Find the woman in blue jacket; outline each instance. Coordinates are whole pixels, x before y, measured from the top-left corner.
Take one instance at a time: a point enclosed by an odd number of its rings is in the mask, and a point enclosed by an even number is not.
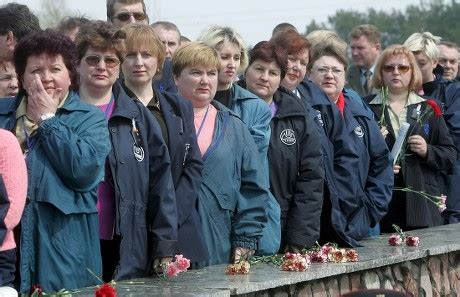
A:
[[[28,173],[28,190],[26,204],[21,222],[20,255],[20,291],[27,294],[34,284],[39,284],[47,294],[64,288],[71,290],[98,284],[97,280],[89,273],[88,269],[97,274],[101,273],[96,188],[102,178],[104,161],[110,149],[108,138],[107,125],[102,113],[96,108],[81,101],[75,91],[78,86],[77,72],[74,63],[76,56],[74,44],[70,39],[58,33],[48,30],[36,32],[22,39],[15,48],[14,61],[19,80],[21,84],[21,89],[15,100],[11,100],[8,108],[0,110],[0,127],[13,131],[21,145],[26,158]]]
[[[78,55],[78,69],[80,76],[80,87],[79,92],[82,100],[97,106],[105,115],[108,121],[110,135],[111,151],[106,161],[104,181],[98,186],[98,204],[100,228],[101,247],[105,282],[113,279],[118,280],[148,276],[153,268],[157,268],[163,262],[169,262],[174,254],[177,237],[177,211],[168,150],[162,138],[160,127],[142,104],[131,99],[116,80],[125,54],[125,33],[114,28],[111,24],[101,21],[94,21],[82,27],[76,39]]]
[[[195,128],[193,122],[193,111],[191,102],[177,95],[159,90],[152,87],[152,82],[157,79],[166,56],[166,52],[163,44],[156,32],[151,26],[142,24],[131,24],[122,28],[126,33],[126,42],[127,52],[126,57],[122,64],[124,90],[132,98],[139,101],[148,108],[160,125],[163,138],[169,150],[171,161],[171,171],[176,192],[178,225],[178,233],[177,254],[181,254],[193,262],[199,262],[206,261],[208,257],[206,245],[201,230],[201,224],[196,206],[201,179],[202,161],[196,138]]]
[[[210,255],[209,264],[216,264],[227,263],[232,260],[236,262],[254,253],[257,249],[262,230],[267,220],[265,209],[268,197],[262,181],[258,159],[257,149],[248,130],[238,117],[219,103],[212,100],[215,94],[217,86],[218,69],[220,64],[218,54],[215,50],[200,42],[194,42],[183,46],[176,51],[173,57],[173,74],[180,95],[191,101],[194,109],[194,124],[197,132],[197,139],[204,165],[202,174],[203,178],[199,194],[198,209],[202,221],[203,231]]]
[[[275,199],[268,190],[269,184],[268,160],[267,155],[270,138],[270,122],[271,116],[268,108],[259,97],[234,83],[237,79],[237,75],[246,69],[248,62],[248,54],[246,49],[246,45],[242,37],[233,28],[215,26],[206,31],[200,39],[206,44],[214,49],[219,53],[220,67],[218,79],[217,91],[214,100],[218,101],[231,110],[242,120],[249,130],[258,149],[259,157],[260,170],[263,175],[263,181],[270,197],[267,204],[269,221],[264,229],[264,233],[260,243],[259,254],[273,254],[278,250],[280,243],[278,240],[280,237],[280,209]]]
[[[386,213],[392,196],[393,180],[392,159],[388,148],[377,124],[370,113],[359,103],[359,95],[352,91],[344,91],[345,75],[347,64],[346,53],[341,51],[339,46],[332,43],[321,46],[317,46],[314,50],[308,67],[309,77],[312,81],[322,88],[332,102],[336,104],[342,116],[343,123],[355,149],[360,156],[358,167],[353,169],[358,178],[358,190],[357,194],[358,200],[357,205],[352,207],[353,212],[347,213],[347,233],[357,240],[367,237],[369,229],[377,224]],[[352,96],[358,96],[353,100]]]

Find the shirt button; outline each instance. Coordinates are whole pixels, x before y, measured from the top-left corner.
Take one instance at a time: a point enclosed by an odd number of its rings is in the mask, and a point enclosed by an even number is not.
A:
[[[122,164],[125,164],[125,160],[123,159],[122,158],[119,162]]]
[[[116,133],[116,129],[115,128],[111,128],[110,130],[112,133]]]

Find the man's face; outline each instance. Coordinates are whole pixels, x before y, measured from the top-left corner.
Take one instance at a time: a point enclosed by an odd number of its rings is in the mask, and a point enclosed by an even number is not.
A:
[[[449,80],[453,80],[456,78],[458,71],[458,61],[459,63],[458,56],[459,56],[458,51],[455,47],[450,47],[443,45],[438,45],[440,52],[438,63],[439,64],[444,68],[444,71],[443,78]]]
[[[180,37],[178,33],[174,30],[169,30],[160,26],[155,28],[155,29],[159,36],[161,40],[164,44],[166,49],[166,58],[171,59],[175,51],[176,51],[180,44]]]
[[[141,2],[133,4],[125,4],[116,2],[114,5],[114,14],[111,20],[116,27],[120,28],[127,24],[132,23],[137,23],[148,24],[148,18],[143,9],[142,3]]]
[[[358,38],[352,38],[351,43],[351,49],[352,57],[354,64],[361,68],[370,69],[375,62],[380,52],[380,44],[374,44],[370,42],[366,36],[362,35]]]

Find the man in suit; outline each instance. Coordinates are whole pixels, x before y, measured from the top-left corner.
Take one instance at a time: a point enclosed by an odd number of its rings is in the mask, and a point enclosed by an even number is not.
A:
[[[454,43],[446,41],[442,41],[436,45],[439,49],[440,53],[438,60],[438,64],[444,68],[443,78],[447,80],[455,80],[458,74],[459,58],[458,46]]]
[[[363,24],[353,28],[350,35],[351,37],[351,50],[353,63],[349,68],[347,74],[347,86],[357,92],[362,97],[369,95],[376,92],[372,86],[372,77],[375,64],[380,53],[381,45],[380,41],[381,35],[377,27],[369,24]]]

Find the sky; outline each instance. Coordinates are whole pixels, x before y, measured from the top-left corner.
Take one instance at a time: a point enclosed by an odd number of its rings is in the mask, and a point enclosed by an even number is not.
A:
[[[171,21],[178,26],[182,34],[193,40],[198,38],[205,29],[213,25],[223,25],[232,27],[238,31],[248,43],[253,45],[259,41],[270,39],[272,28],[282,22],[288,22],[296,26],[299,31],[304,32],[307,24],[314,20],[318,23],[327,21],[327,17],[335,14],[338,9],[365,11],[369,8],[388,11],[392,9],[403,10],[409,5],[419,4],[421,0],[316,0],[312,1],[306,0],[234,0],[230,2],[210,0],[145,0],[147,12],[150,17],[151,22],[159,20]],[[76,14],[83,14],[91,18],[106,19],[106,0],[66,0],[68,8]],[[42,0],[14,0],[16,2],[28,5],[35,12],[39,13]],[[0,0],[3,4],[11,1]]]

